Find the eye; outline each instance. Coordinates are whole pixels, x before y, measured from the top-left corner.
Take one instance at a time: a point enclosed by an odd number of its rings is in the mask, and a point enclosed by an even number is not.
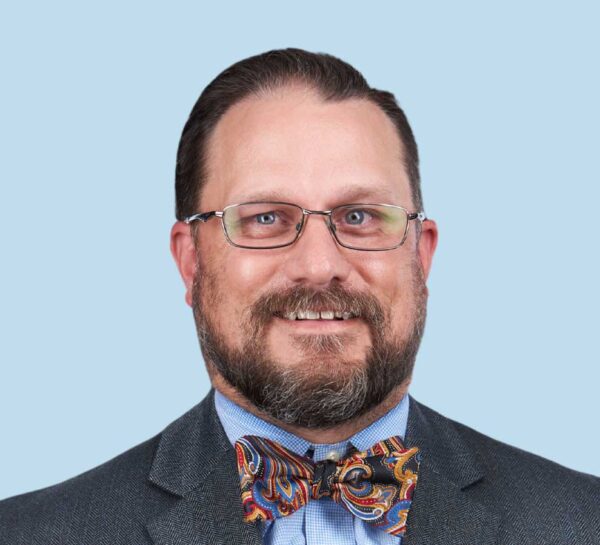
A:
[[[361,225],[365,221],[366,217],[365,211],[360,209],[353,209],[348,212],[345,216],[345,220],[347,224],[352,225]]]
[[[266,213],[262,213],[255,216],[258,223],[264,225],[271,225],[275,222],[276,218],[276,214],[273,212],[264,212]]]

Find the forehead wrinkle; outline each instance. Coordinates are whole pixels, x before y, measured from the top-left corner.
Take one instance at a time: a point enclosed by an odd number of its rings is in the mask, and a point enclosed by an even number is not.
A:
[[[386,188],[366,187],[357,185],[355,186],[349,186],[336,190],[335,198],[326,202],[332,202],[331,207],[342,204],[361,203],[377,203],[392,204],[400,206],[406,205],[410,203],[394,202],[398,200],[394,192]],[[290,192],[277,189],[270,190],[253,191],[245,193],[244,192],[235,197],[230,204],[237,204],[255,201],[279,201],[294,204],[302,205],[296,197],[292,197]],[[310,202],[305,202],[306,206],[311,207]]]

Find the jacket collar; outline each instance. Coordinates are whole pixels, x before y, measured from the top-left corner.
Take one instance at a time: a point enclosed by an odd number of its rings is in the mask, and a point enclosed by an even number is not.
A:
[[[182,497],[203,484],[219,463],[223,463],[224,458],[235,452],[228,440],[216,413],[214,402],[214,389],[211,389],[205,399],[173,422],[163,432],[150,471],[149,480],[166,491]]]
[[[234,542],[261,545],[260,524],[247,524],[242,521],[242,509],[234,450],[228,440],[214,408],[214,390],[211,390],[204,400],[167,427],[162,434],[149,475],[149,481],[178,498],[173,506],[148,523],[148,530],[157,545],[216,545]],[[492,545],[500,521],[497,514],[473,498],[469,492],[485,477],[485,467],[477,453],[464,440],[456,424],[411,398],[405,442],[407,446],[419,446],[423,455],[419,474],[419,478],[408,520],[408,530],[403,545],[413,545],[442,542],[446,545],[473,543],[480,545]]]
[[[443,475],[456,486],[462,489],[482,479],[485,473],[484,466],[478,454],[465,443],[453,421],[428,408],[409,396],[410,401],[408,422],[405,443],[410,447],[415,446],[419,447],[428,469],[438,474]]]
[[[471,493],[485,477],[485,466],[478,453],[463,439],[458,424],[419,403],[411,397],[407,432],[405,440],[407,446],[418,446],[423,454],[419,471],[418,482],[407,522],[407,533],[402,545],[417,545],[422,543],[452,545],[472,543],[479,545],[490,545],[495,543],[500,519],[499,514],[476,499]]]

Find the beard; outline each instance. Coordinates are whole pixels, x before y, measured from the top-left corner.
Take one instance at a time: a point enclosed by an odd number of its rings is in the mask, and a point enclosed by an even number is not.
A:
[[[223,378],[256,408],[282,423],[309,428],[326,429],[358,418],[382,403],[395,388],[410,378],[423,333],[426,317],[427,290],[421,269],[415,259],[411,267],[411,278],[403,294],[406,302],[409,328],[403,335],[393,335],[389,316],[376,297],[370,293],[347,289],[335,281],[325,290],[316,291],[303,285],[264,294],[243,312],[240,327],[241,347],[231,346],[211,319],[210,310],[217,301],[224,301],[217,276],[202,270],[199,259],[192,290],[192,306],[202,353],[208,365],[213,365]],[[343,347],[354,338],[349,334],[305,334],[292,336],[292,344],[303,356],[300,364],[290,365],[273,358],[267,346],[267,331],[275,318],[287,313],[309,308],[323,308],[352,313],[367,324],[372,341],[365,357],[352,359],[342,357]]]

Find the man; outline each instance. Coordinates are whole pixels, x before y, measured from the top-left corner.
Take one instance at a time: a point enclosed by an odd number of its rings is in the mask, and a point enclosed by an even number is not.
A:
[[[427,296],[426,282],[437,240],[437,225],[424,214],[420,188],[417,149],[409,124],[390,93],[371,89],[355,69],[335,57],[288,48],[246,59],[225,70],[204,90],[183,130],[176,169],[177,220],[171,232],[171,249],[186,288],[186,301],[193,309],[201,347],[214,390],[200,403],[156,436],[96,468],[52,487],[11,498],[0,503],[0,544],[37,545],[285,543],[393,544],[600,544],[600,480],[498,442],[438,414],[407,395],[413,367],[424,327]]]

